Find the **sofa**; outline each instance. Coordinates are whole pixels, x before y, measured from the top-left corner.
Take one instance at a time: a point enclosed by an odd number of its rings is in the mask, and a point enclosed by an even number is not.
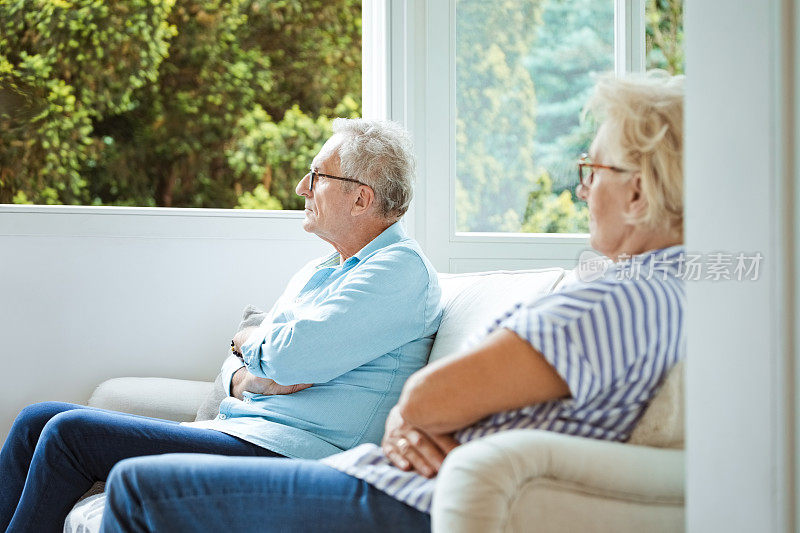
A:
[[[670,373],[627,443],[612,443],[533,430],[516,430],[500,433],[460,446],[448,455],[439,474],[432,508],[432,529],[436,532],[560,532],[593,531],[635,532],[683,531],[684,525],[683,378],[683,363],[679,363]],[[463,342],[516,302],[554,292],[575,279],[577,272],[556,268],[521,271],[498,271],[464,274],[439,274],[445,311],[430,357],[433,361],[457,352]],[[92,406],[181,421],[191,421],[215,399],[213,383],[162,378],[115,378],[100,384],[88,402]],[[105,495],[95,494],[78,503],[65,523],[65,531],[85,533],[98,530]]]

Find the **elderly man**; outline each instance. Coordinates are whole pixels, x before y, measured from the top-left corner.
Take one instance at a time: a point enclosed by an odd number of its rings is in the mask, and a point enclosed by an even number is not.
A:
[[[387,122],[336,119],[333,134],[313,161],[309,172],[298,184],[297,193],[305,198],[304,228],[330,243],[336,249],[330,256],[310,263],[294,276],[261,325],[241,332],[234,338],[233,355],[222,366],[228,397],[223,400],[216,420],[184,424],[54,402],[30,405],[18,416],[0,454],[0,529],[11,531],[60,531],[71,507],[95,481],[104,480],[117,461],[136,456],[181,452],[260,457],[320,458],[365,443],[379,443],[387,415],[399,397],[405,379],[425,364],[441,316],[440,295],[436,274],[416,242],[407,237],[398,221],[407,209],[412,196],[413,159],[409,137],[400,126]]]

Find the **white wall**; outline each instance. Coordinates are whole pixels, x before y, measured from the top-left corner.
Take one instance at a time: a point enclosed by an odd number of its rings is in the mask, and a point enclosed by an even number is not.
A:
[[[85,403],[97,383],[115,376],[161,376],[203,380],[214,378],[245,305],[250,303],[269,308],[288,279],[305,262],[330,250],[325,243],[301,230],[301,212],[272,213],[237,211],[128,209],[0,206],[0,364],[4,383],[0,391],[0,443],[4,439],[17,412],[28,403],[51,400]]]
[[[686,129],[686,241],[689,252],[761,252],[765,258],[758,282],[689,282],[689,349],[687,371],[687,518],[689,531],[764,532],[792,531],[796,496],[792,483],[796,447],[791,437],[797,417],[792,404],[795,392],[790,376],[797,355],[790,343],[797,310],[792,280],[798,273],[791,260],[797,245],[792,236],[794,209],[793,147],[788,143],[794,130],[792,111],[798,97],[792,85],[793,53],[791,18],[786,18],[789,2],[770,0],[731,3],[723,0],[686,1],[685,17],[687,70]]]

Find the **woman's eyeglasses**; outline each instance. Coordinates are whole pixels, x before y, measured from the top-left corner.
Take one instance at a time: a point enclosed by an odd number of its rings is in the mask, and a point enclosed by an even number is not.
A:
[[[578,161],[578,171],[580,184],[585,187],[590,187],[593,181],[595,169],[606,169],[611,171],[624,173],[627,172],[634,172],[631,170],[624,169],[617,167],[598,164],[590,162],[588,154],[583,153]]]

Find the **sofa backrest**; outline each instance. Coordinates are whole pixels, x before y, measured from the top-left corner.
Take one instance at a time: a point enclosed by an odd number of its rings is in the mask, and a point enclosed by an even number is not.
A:
[[[480,334],[489,323],[510,309],[517,303],[545,295],[550,293],[564,276],[565,270],[561,268],[546,268],[542,269],[514,271],[497,271],[462,274],[439,274],[440,283],[444,308],[442,320],[428,362],[435,361],[449,355],[459,352],[467,339],[474,335]]]

